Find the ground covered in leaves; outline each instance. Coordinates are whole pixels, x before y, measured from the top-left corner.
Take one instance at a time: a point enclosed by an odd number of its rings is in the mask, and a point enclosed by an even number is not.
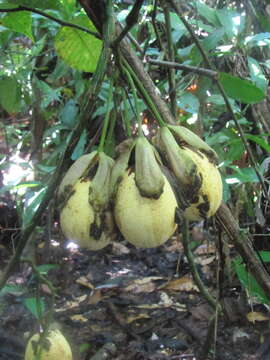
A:
[[[261,305],[249,301],[228,263],[223,271],[222,291],[217,291],[217,271],[218,267],[215,244],[209,237],[209,233],[201,227],[193,227],[191,232],[192,240],[200,244],[193,250],[200,275],[206,287],[214,297],[219,293],[224,310],[223,314],[216,316],[217,311],[211,307],[201,295],[191,277],[189,265],[184,255],[180,239],[174,238],[161,247],[146,250],[136,249],[124,241],[114,243],[101,251],[93,252],[66,246],[67,242],[50,241],[49,247],[40,238],[36,258],[42,273],[54,287],[56,296],[53,311],[53,317],[72,346],[74,360],[99,360],[108,359],[117,360],[208,359],[233,360],[270,359],[269,321],[266,309]],[[8,285],[0,292],[0,360],[23,360],[26,343],[30,335],[38,330],[38,322],[35,316],[35,300],[38,295],[42,307],[41,311],[45,319],[50,308],[52,289],[44,281],[39,283],[28,263],[22,263],[9,280]],[[0,257],[1,271],[7,264],[12,251],[1,244],[0,249]]]

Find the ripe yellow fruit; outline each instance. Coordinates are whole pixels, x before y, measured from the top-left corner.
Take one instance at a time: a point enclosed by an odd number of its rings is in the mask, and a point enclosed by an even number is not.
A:
[[[61,211],[60,216],[60,224],[64,234],[68,239],[78,243],[82,247],[92,250],[98,250],[103,248],[110,243],[110,238],[105,232],[98,229],[93,226],[95,218],[95,215],[92,207],[89,203],[89,189],[91,182],[87,180],[80,180],[73,186],[73,190],[72,194]]]
[[[194,197],[194,203],[184,210],[184,217],[191,221],[195,221],[202,220],[209,217],[213,216],[218,209],[221,203],[222,199],[223,188],[222,181],[220,173],[215,164],[209,161],[207,157],[203,153],[186,148],[184,149],[193,160],[197,166],[197,173],[201,176],[202,182],[201,187],[198,192],[198,196]]]
[[[38,341],[41,335],[36,334],[31,337],[27,344],[25,355],[25,360],[35,360],[37,355],[40,354],[39,360],[61,360],[59,359],[68,360],[72,360],[72,352],[69,344],[65,338],[59,330],[54,330],[49,331],[48,335],[44,341],[44,346],[39,345]]]
[[[116,195],[114,213],[116,222],[121,232],[125,239],[137,247],[146,248],[156,247],[162,244],[170,238],[175,231],[177,226],[175,222],[175,210],[177,206],[177,202],[173,191],[168,181],[164,176],[165,183],[163,192],[158,199],[154,199],[141,196],[135,182],[134,172],[126,171],[119,185]]]

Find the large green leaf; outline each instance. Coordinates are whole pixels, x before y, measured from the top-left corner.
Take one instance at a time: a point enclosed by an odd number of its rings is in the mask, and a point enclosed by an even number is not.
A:
[[[21,87],[20,85],[15,78],[11,77],[2,77],[4,78],[0,78],[0,105],[9,113],[15,113],[19,111],[20,110],[21,102]]]
[[[247,80],[242,79],[220,71],[219,75],[219,79],[227,95],[228,96],[243,103],[255,103],[259,102],[263,99],[265,95],[263,91],[251,82]]]
[[[100,54],[101,53],[102,41],[91,35],[83,31],[74,28],[66,27],[62,27],[55,37],[55,48],[59,56],[70,66],[78,70],[88,72],[93,72],[95,71]],[[87,17],[83,15],[76,19],[76,24],[83,26],[87,28],[92,31],[96,31],[94,26]]]
[[[9,13],[2,18],[1,20],[1,24],[13,31],[21,33],[25,35],[31,39],[34,42],[34,38],[32,32],[32,20],[31,13],[26,11],[21,11],[19,12],[13,12]]]

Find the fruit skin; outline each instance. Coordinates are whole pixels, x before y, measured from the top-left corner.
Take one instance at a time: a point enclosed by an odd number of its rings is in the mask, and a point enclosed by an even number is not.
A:
[[[168,181],[164,175],[164,189],[159,199],[152,199],[141,196],[135,182],[135,173],[128,170],[124,174],[122,179],[119,184],[115,200],[115,206],[114,210],[115,220],[121,232],[125,239],[137,247],[146,248],[156,247],[162,244],[170,238],[176,229],[175,216],[175,210],[177,206],[177,202],[173,191]]]
[[[219,171],[215,165],[211,162],[209,160],[206,155],[205,155],[199,151],[195,151],[185,147],[182,151],[183,151],[190,156],[197,166],[197,173],[202,179],[200,187],[197,194],[193,199],[192,203],[185,209],[183,214],[185,218],[192,221],[196,221],[205,219],[213,216],[218,209],[220,205],[222,200],[223,188],[221,176]]]
[[[41,348],[38,342],[40,335],[35,333],[30,339],[27,344],[25,355],[25,360],[34,360],[37,355],[36,351],[40,350],[40,356],[39,360],[72,360],[72,354],[71,349],[69,344],[65,338],[59,330],[52,330],[54,331],[49,331],[48,335],[44,341],[44,348]]]
[[[92,250],[98,250],[103,248],[109,244],[111,238],[103,231],[101,232],[98,228],[93,225],[95,217],[93,209],[89,202],[89,189],[91,184],[91,180],[80,179],[73,187],[73,192],[67,201],[60,214],[60,225],[65,236],[69,239],[78,243],[82,247]],[[109,221],[110,216],[108,212],[107,216]]]

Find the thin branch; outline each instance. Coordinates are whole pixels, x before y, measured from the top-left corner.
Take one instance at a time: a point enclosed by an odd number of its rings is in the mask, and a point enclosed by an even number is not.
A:
[[[85,32],[96,37],[97,38],[101,39],[101,37],[99,34],[79,25],[64,21],[59,19],[40,10],[33,8],[25,6],[19,6],[16,8],[0,9],[0,13],[5,12],[14,12],[27,11],[38,14],[51,20],[63,26],[74,28]]]
[[[131,10],[127,16],[126,19],[126,25],[122,31],[118,36],[114,42],[114,46],[117,46],[121,41],[127,34],[130,30],[137,22],[139,17],[139,13],[144,1],[145,0],[136,0]]]
[[[238,131],[239,131],[240,136],[246,150],[249,156],[253,167],[255,171],[263,190],[265,197],[270,201],[269,195],[263,177],[258,169],[253,153],[245,137],[243,130],[236,117],[233,110],[228,98],[223,87],[221,83],[218,79],[215,79],[215,82],[224,100],[226,106],[231,116],[234,121]],[[189,23],[181,13],[179,9],[178,4],[173,0],[169,0],[172,6],[176,12],[181,21],[182,21],[189,32],[191,37],[198,48],[202,56],[205,63],[209,69],[214,70],[209,59],[200,42],[198,38],[194,32],[191,25]]]
[[[147,56],[146,61],[149,63],[154,65],[177,69],[195,73],[199,75],[206,76],[216,80],[218,76],[218,72],[216,71],[206,69],[189,65],[185,65],[170,61],[164,61],[153,59]]]

